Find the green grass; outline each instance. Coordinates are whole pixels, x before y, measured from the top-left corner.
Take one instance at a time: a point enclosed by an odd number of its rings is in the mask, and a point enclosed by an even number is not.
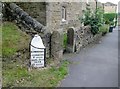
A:
[[[54,87],[58,85],[60,80],[61,80],[66,76],[68,72],[68,68],[67,67],[69,63],[69,62],[64,60],[63,62],[62,60],[60,67],[53,66],[49,68],[38,70],[40,69],[33,69],[30,71],[28,71],[27,67],[21,62],[15,61],[17,62],[7,61],[3,62],[3,87]]]
[[[30,47],[28,46],[30,41],[30,37],[20,30],[18,28],[14,23],[8,22],[4,22],[2,28],[2,54],[3,56],[8,57],[16,53],[16,51],[23,49],[21,48],[25,48],[28,47],[26,48]]]
[[[63,48],[66,48],[67,44],[67,34],[64,34],[63,41]]]

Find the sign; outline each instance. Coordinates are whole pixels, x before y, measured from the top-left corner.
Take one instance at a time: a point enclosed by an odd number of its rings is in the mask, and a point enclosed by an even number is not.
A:
[[[45,65],[45,54],[46,54],[45,50],[45,46],[43,44],[41,37],[39,35],[35,35],[31,42],[31,66],[34,67],[44,67]]]

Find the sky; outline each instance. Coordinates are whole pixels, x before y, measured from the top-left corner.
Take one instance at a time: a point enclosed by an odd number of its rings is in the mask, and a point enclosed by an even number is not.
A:
[[[97,0],[103,3],[107,2],[111,2],[115,4],[119,4],[118,3],[120,0]]]

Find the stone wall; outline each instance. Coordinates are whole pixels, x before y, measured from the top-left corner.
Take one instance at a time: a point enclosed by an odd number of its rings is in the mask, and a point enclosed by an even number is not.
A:
[[[91,33],[91,27],[89,26],[84,26],[82,29],[81,27],[82,31],[82,33],[83,33],[81,37],[82,41],[82,47],[84,47],[90,44],[98,41],[100,37],[101,39],[102,35],[101,33],[94,35]],[[81,32],[80,30],[77,31],[80,31]]]
[[[46,10],[47,15],[46,13],[47,17],[47,25],[48,29],[51,29],[49,30],[54,31],[58,29],[63,29],[63,31],[67,31],[69,27],[76,27],[76,28],[81,26],[79,19],[80,16],[81,18],[82,14],[82,2],[70,2],[72,3],[67,2],[61,3],[63,2],[51,2],[47,4],[46,8],[47,12]],[[66,21],[62,21],[62,7],[63,5],[66,9]]]
[[[93,35],[91,32],[91,27],[89,26],[85,26],[83,27],[78,28],[80,29],[71,28],[69,29],[67,35],[68,33],[68,40],[67,47],[66,48],[67,52],[74,52],[78,51],[82,48],[83,48],[92,43],[96,42],[100,41],[99,40],[102,36],[102,34],[98,33],[100,34]],[[70,35],[72,36],[69,36]]]
[[[34,18],[38,21],[45,26],[46,26],[46,3],[44,2],[17,2],[16,4],[19,6],[32,17]]]

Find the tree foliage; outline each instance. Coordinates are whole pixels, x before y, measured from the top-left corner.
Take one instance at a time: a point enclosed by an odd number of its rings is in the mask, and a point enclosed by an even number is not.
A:
[[[86,10],[84,11],[84,15],[83,16],[80,20],[82,21],[80,22],[84,24],[84,26],[89,25],[91,26],[91,31],[93,34],[94,35],[98,33],[99,31],[99,27],[102,26],[103,22],[103,10],[101,8],[97,8],[93,13],[88,6],[87,8],[86,6]]]

